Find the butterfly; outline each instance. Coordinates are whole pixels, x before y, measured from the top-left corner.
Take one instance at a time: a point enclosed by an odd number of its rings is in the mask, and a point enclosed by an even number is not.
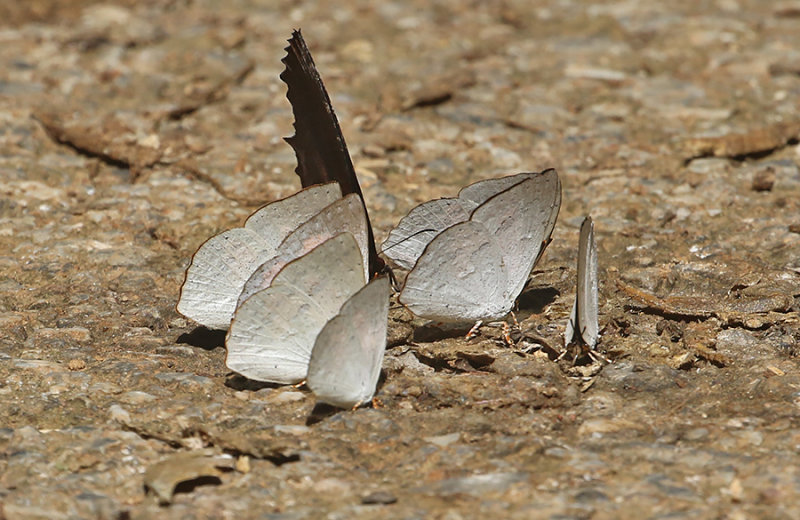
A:
[[[527,282],[529,274],[549,243],[561,203],[561,187],[557,172],[553,168],[537,173],[525,173],[477,182],[461,190],[458,197],[433,200],[419,205],[400,221],[382,246],[383,252],[402,268],[410,269],[398,300],[420,317],[442,322],[463,323],[502,318],[508,313]]]
[[[286,264],[272,280],[269,287],[254,294],[243,302],[237,310],[226,339],[227,354],[226,365],[231,369],[253,380],[290,384],[306,381],[320,401],[346,408],[371,399],[376,387],[385,348],[388,317],[389,283],[386,277],[375,278],[367,285],[360,248],[352,234],[345,232],[330,238],[304,255]]]
[[[369,242],[368,261],[370,271],[373,276],[387,271],[385,263],[378,255],[362,192],[341,130],[326,90],[301,32],[294,30],[286,49],[287,54],[282,60],[286,68],[279,76],[287,84],[287,97],[293,109],[295,135],[285,139],[295,151],[298,163],[296,171],[304,187],[335,181],[339,183],[344,195],[355,193],[360,197],[367,218]]]
[[[298,162],[296,171],[305,190],[287,199],[270,204],[250,215],[243,228],[234,228],[211,238],[197,250],[187,271],[177,308],[179,313],[209,328],[227,329],[237,305],[258,290],[268,287],[272,276],[287,262],[303,254],[348,225],[362,247],[368,272],[372,275],[387,272],[386,264],[378,256],[363,196],[341,131],[326,91],[300,32],[295,30],[286,49],[285,68],[281,76],[288,86],[287,95],[295,117],[295,136],[285,139],[294,149]],[[354,200],[360,204],[366,236],[362,238],[361,219],[355,217]],[[336,203],[344,195],[344,203]]]
[[[577,288],[575,300],[567,326],[565,334],[565,347],[569,347],[573,343],[578,343],[590,351],[594,350],[598,341],[598,257],[596,243],[594,237],[594,225],[591,217],[587,216],[582,223],[580,230],[577,271]]]

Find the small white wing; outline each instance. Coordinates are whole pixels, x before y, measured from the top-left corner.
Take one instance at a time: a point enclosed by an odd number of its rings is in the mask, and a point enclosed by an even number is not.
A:
[[[238,297],[239,305],[257,292],[270,286],[275,275],[289,262],[305,254],[318,245],[339,233],[348,232],[354,236],[362,255],[365,278],[369,279],[368,248],[369,239],[366,214],[360,198],[357,194],[349,194],[324,208],[290,234],[280,245],[276,254],[263,262],[252,274],[243,286]]]
[[[418,316],[438,321],[460,323],[473,322],[482,319],[496,319],[504,316],[510,311],[514,299],[507,294],[507,274],[497,242],[484,225],[478,222],[467,221],[453,226],[441,233],[430,242],[407,277],[399,300]]]
[[[306,382],[319,401],[343,408],[349,408],[368,401],[373,397],[379,377],[386,344],[389,298],[389,281],[385,276],[372,281],[351,297],[342,307],[339,313],[325,325],[316,340],[311,356]]]
[[[321,329],[339,310],[344,303],[366,283],[363,267],[363,257],[355,240],[350,233],[341,233],[320,245],[307,254],[287,264],[274,278],[270,287],[255,294],[244,302],[237,310],[226,339],[227,354],[226,365],[231,369],[251,379],[287,384],[300,382],[305,379],[313,345]]]
[[[576,298],[565,334],[565,347],[574,342],[579,342],[587,346],[590,350],[594,349],[597,343],[599,334],[598,317],[598,258],[596,245],[594,237],[594,227],[591,217],[586,217],[581,226],[579,242]]]
[[[236,306],[238,294],[254,270],[275,253],[261,237],[252,231],[242,228],[234,228],[211,238],[204,243],[194,255],[186,274],[177,308],[179,313],[211,329],[227,329]]]
[[[276,254],[276,248],[297,226],[341,196],[341,192],[337,182],[324,185],[310,187],[290,197],[270,203],[258,210],[248,218],[243,228],[234,228],[219,234],[204,242],[193,256],[192,261],[187,270],[177,307],[179,313],[211,329],[228,329],[239,295],[246,281],[258,267]]]

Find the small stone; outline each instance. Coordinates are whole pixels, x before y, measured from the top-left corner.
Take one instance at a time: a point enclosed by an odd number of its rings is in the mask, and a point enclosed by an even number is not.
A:
[[[765,191],[771,191],[775,183],[776,175],[774,168],[768,166],[762,169],[757,170],[754,174],[752,182],[752,190],[760,192]]]
[[[43,328],[36,331],[37,338],[48,339],[69,339],[83,343],[91,340],[91,334],[89,330],[83,327],[69,327],[67,328]]]
[[[586,421],[578,428],[578,436],[584,436],[598,434],[605,434],[629,431],[636,431],[640,427],[636,423],[623,419],[594,419]]]
[[[346,496],[351,494],[351,488],[349,483],[344,480],[336,478],[326,478],[317,482],[314,487],[316,492],[334,494],[341,496]]]
[[[361,498],[362,504],[371,505],[375,504],[380,505],[386,505],[393,504],[397,502],[397,497],[387,491],[375,491]]]
[[[460,433],[454,431],[454,433],[436,436],[426,437],[424,439],[425,441],[440,447],[446,447],[451,444],[458,441],[460,438]]]
[[[131,419],[129,412],[121,406],[117,404],[114,404],[109,407],[110,418],[113,420],[122,424],[128,424]]]
[[[303,392],[295,391],[283,391],[270,395],[270,401],[274,403],[281,403],[296,402],[305,399],[305,395]]]
[[[154,401],[158,398],[151,394],[141,391],[130,391],[123,394],[119,397],[121,401],[130,404],[141,404]]]
[[[708,438],[709,434],[709,429],[702,427],[697,427],[699,428],[694,428],[685,433],[684,438],[691,441],[700,441]]]
[[[478,496],[492,492],[502,493],[514,484],[528,480],[528,474],[521,472],[499,472],[497,473],[478,474],[459,478],[454,478],[443,480],[438,487],[440,493],[445,495],[458,494],[467,494]]]
[[[740,479],[738,478],[734,478],[731,483],[728,489],[731,499],[735,502],[741,502],[744,497],[744,488]]]
[[[238,457],[236,461],[234,466],[235,470],[241,473],[245,474],[250,472],[251,468],[250,462],[250,458],[246,455],[241,455],[243,456]]]
[[[276,432],[287,433],[293,435],[302,435],[307,434],[311,432],[311,428],[307,426],[301,425],[276,425],[273,427]]]
[[[83,370],[86,366],[86,362],[82,359],[71,359],[67,364],[67,368],[72,371],[76,371]]]
[[[20,359],[18,358],[13,360],[13,367],[21,369],[32,369],[44,372],[57,371],[62,367],[57,363],[39,359]]]

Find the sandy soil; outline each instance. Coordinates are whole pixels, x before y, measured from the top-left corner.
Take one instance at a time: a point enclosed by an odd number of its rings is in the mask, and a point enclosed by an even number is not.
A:
[[[0,519],[132,518],[594,518],[800,518],[798,317],[800,230],[800,2],[743,0],[659,2],[612,1],[364,2],[157,1],[104,3],[52,0],[0,5],[0,477]],[[494,328],[473,340],[444,335],[395,306],[390,314],[390,341],[376,407],[337,412],[317,406],[307,389],[256,384],[226,370],[223,334],[201,330],[174,310],[190,255],[210,235],[240,223],[255,207],[298,190],[294,154],[281,138],[292,133],[292,117],[279,76],[286,38],[301,26],[339,115],[379,240],[415,205],[486,177],[556,167],[563,182],[563,204],[552,242],[519,301],[519,325],[559,346],[574,295],[578,228],[585,213],[593,215],[600,252],[602,352],[612,364],[557,362],[530,342],[504,346]]]

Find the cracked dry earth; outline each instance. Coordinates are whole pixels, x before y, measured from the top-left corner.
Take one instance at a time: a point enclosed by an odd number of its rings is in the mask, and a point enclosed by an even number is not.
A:
[[[798,365],[800,271],[800,2],[744,0],[655,2],[558,0],[485,2],[147,1],[110,3],[34,0],[0,5],[0,517],[7,519],[138,518],[593,518],[800,518],[800,372]],[[342,123],[379,239],[413,206],[483,178],[555,166],[561,174],[564,201],[552,242],[518,302],[520,327],[558,346],[574,296],[578,226],[587,212],[594,217],[600,255],[600,352],[614,362],[605,366],[556,360],[529,341],[506,347],[492,328],[474,341],[442,334],[393,307],[378,406],[351,411],[320,410],[306,389],[257,385],[227,371],[222,335],[201,330],[174,311],[185,269],[195,248],[213,233],[238,224],[257,206],[298,190],[294,154],[281,138],[291,133],[291,113],[279,75],[286,38],[302,27]]]

